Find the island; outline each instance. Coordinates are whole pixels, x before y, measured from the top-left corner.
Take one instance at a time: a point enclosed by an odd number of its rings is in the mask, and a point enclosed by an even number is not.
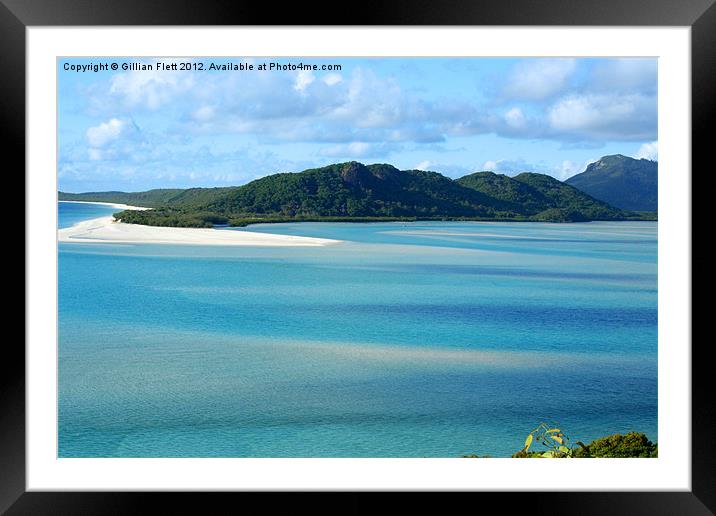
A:
[[[633,211],[615,207],[549,175],[525,172],[512,177],[487,171],[473,173],[457,179],[451,179],[437,172],[418,170],[401,170],[389,164],[364,164],[352,161],[294,173],[276,173],[237,187],[173,189],[157,189],[136,193],[116,192],[59,193],[59,200],[121,203],[149,208],[145,210],[123,210],[114,214],[115,219],[124,223],[163,227],[210,228],[220,225],[241,226],[257,223],[316,221],[335,222],[368,222],[436,220],[567,222],[640,220],[656,220],[656,212]]]

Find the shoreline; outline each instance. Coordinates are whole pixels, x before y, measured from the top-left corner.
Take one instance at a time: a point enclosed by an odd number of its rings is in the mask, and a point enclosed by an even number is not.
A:
[[[90,204],[95,204],[102,205],[124,210],[137,210],[142,211],[152,209],[145,207],[134,206],[118,203],[101,202],[89,201],[76,201],[62,200],[58,200],[58,203],[67,203]]]
[[[111,243],[124,244],[161,244],[215,246],[251,246],[290,247],[323,246],[337,244],[344,241],[318,238],[242,231],[220,230],[208,228],[188,228],[147,226],[117,222],[111,215],[83,221],[68,228],[58,229],[58,242],[101,244]]]

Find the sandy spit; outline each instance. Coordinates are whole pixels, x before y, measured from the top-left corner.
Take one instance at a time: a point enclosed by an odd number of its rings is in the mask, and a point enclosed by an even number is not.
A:
[[[342,242],[337,240],[243,231],[221,230],[206,228],[184,228],[148,226],[118,222],[110,215],[81,222],[71,227],[58,230],[58,241],[63,242],[79,243],[172,244],[235,246],[323,246]]]
[[[134,206],[118,203],[97,202],[91,201],[93,202],[87,201],[67,201],[63,200],[58,202],[67,203],[90,204],[97,204],[111,207],[124,210],[147,210],[151,208]]]

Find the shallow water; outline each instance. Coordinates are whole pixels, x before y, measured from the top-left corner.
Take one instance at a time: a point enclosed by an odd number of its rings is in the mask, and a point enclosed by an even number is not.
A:
[[[657,441],[657,223],[642,222],[569,224],[435,223],[342,224],[315,223],[260,225],[224,231],[256,231],[340,239],[342,244],[316,248],[221,247],[101,244],[59,244],[59,454],[64,457],[138,456],[177,457],[454,457],[470,453],[505,457],[520,448],[527,433],[542,421],[555,421],[576,440],[587,441],[611,433],[638,430]],[[74,223],[86,205],[60,204],[60,225]]]
[[[79,222],[95,218],[108,216],[122,210],[114,207],[100,204],[89,203],[58,202],[58,228],[64,228],[69,227]]]

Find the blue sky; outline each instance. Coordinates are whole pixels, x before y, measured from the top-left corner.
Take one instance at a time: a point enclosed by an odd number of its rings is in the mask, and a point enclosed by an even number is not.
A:
[[[336,162],[390,163],[401,169],[433,170],[454,178],[483,169],[511,175],[524,171],[547,173],[562,180],[584,170],[587,164],[611,153],[657,160],[657,59],[548,58],[203,58],[181,59],[58,59],[58,189],[70,192],[239,185],[275,172],[295,172]],[[261,63],[318,64],[318,71],[256,69]],[[79,72],[65,69],[69,65],[86,65],[117,62],[118,71]],[[254,71],[207,71],[211,63],[253,63]],[[167,64],[187,62],[204,64],[204,71],[157,70],[158,62]],[[130,62],[154,65],[150,71],[122,71],[121,64]],[[337,65],[341,70],[320,70],[322,65]]]

